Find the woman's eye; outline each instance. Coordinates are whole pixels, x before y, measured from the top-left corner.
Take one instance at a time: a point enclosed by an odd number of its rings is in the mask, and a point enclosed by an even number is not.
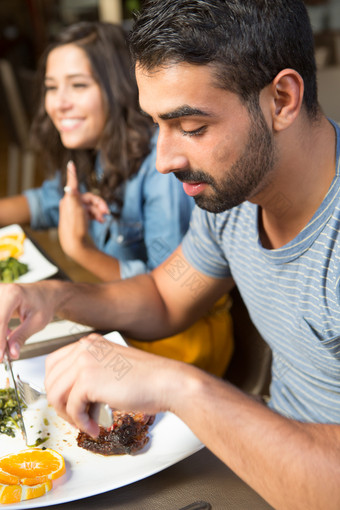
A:
[[[200,126],[202,127],[192,130],[187,130],[181,129],[181,133],[186,136],[197,136],[203,134],[206,129],[206,126]]]
[[[71,86],[73,86],[73,88],[87,88],[88,86],[88,84],[84,83],[75,83]]]
[[[45,85],[45,92],[53,91],[56,90],[56,86],[49,85]]]

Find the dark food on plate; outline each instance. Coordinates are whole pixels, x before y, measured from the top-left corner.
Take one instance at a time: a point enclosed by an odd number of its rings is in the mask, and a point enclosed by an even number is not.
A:
[[[79,432],[77,439],[77,445],[92,452],[106,455],[132,454],[142,449],[149,442],[148,431],[149,427],[154,422],[155,416],[151,416],[144,413],[136,412],[138,413],[115,411],[113,413],[114,420],[113,425],[109,428],[100,427],[100,432],[98,437],[94,438],[83,432]]]

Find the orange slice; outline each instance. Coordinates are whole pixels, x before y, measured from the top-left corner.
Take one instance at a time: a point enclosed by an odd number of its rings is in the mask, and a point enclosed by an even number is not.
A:
[[[16,503],[22,501],[39,497],[43,495],[52,489],[52,480],[47,480],[47,481],[33,486],[21,485],[12,485],[0,484],[0,504],[7,504]]]
[[[20,483],[20,479],[18,476],[7,473],[7,472],[0,468],[0,482],[1,484],[16,485]]]
[[[29,486],[32,486],[40,484],[47,481],[49,479],[48,475],[41,475],[43,476],[31,477],[24,477],[19,479],[21,484]]]
[[[0,241],[1,243],[3,239],[7,239],[16,241],[22,244],[23,244],[24,241],[26,237],[25,233],[22,231],[19,232],[10,234],[3,235],[5,236],[0,236]]]
[[[12,240],[7,238],[7,239],[0,240],[0,260],[4,260],[10,257],[18,258],[24,253],[23,244],[15,240]]]
[[[8,474],[19,477],[21,482],[26,485],[34,485],[38,483],[59,478],[61,476],[66,472],[65,461],[61,454],[53,450],[49,449],[42,450],[37,448],[33,449],[25,450],[15,454],[11,454],[0,458],[0,468]]]
[[[22,255],[24,251],[23,246],[24,241],[26,236],[24,232],[20,232],[18,233],[8,234],[4,236],[0,237],[0,260],[4,260],[10,257],[18,258]]]

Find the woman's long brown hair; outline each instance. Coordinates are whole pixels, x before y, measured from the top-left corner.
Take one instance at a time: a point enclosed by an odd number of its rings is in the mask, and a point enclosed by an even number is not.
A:
[[[119,190],[121,184],[138,172],[142,161],[150,151],[150,141],[152,134],[152,124],[138,109],[138,91],[132,68],[124,32],[120,26],[102,22],[79,22],[64,29],[46,50],[41,59],[37,77],[39,84],[37,90],[39,95],[37,112],[32,122],[31,137],[33,144],[42,153],[42,161],[49,173],[61,170],[65,180],[66,164],[71,159],[75,162],[79,179],[86,183],[88,189],[96,188],[102,197],[109,202],[115,202],[119,209],[122,205]],[[104,171],[103,178],[96,182],[94,167],[96,152],[91,150],[76,149],[72,150],[65,148],[61,142],[59,134],[45,110],[45,87],[44,82],[48,55],[54,48],[73,43],[85,52],[90,62],[94,78],[100,85],[107,108],[107,120],[98,146]]]

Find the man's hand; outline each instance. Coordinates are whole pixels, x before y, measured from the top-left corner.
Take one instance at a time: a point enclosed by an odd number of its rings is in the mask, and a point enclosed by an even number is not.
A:
[[[62,348],[49,355],[46,361],[46,373],[45,384],[49,403],[56,409],[57,413],[76,427],[94,436],[98,435],[99,431],[98,425],[90,419],[87,412],[89,404],[93,402],[106,402],[111,408],[126,411],[143,411],[150,414],[168,410],[168,406],[165,402],[165,395],[180,395],[179,380],[179,366],[183,364],[167,359],[146,353],[138,349],[123,347],[113,343],[96,334],[92,334],[74,343]]]
[[[44,282],[33,284],[20,285],[16,284],[0,284],[0,300],[3,305],[0,309],[0,362],[3,358],[6,344],[8,340],[11,357],[16,360],[19,357],[20,349],[27,338],[44,327],[48,323],[53,319],[53,308],[51,299],[46,299],[44,292]],[[10,330],[8,325],[12,317],[19,317],[20,323],[15,329]]]

